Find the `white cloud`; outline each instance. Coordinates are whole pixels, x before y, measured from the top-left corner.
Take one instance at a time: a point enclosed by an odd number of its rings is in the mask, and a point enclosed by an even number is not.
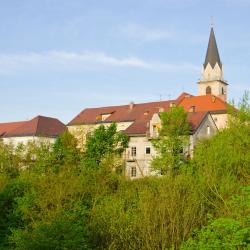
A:
[[[19,71],[42,70],[77,71],[80,70],[98,70],[103,69],[107,67],[122,67],[133,68],[156,71],[174,71],[179,72],[187,70],[195,71],[199,71],[201,67],[197,67],[197,66],[190,63],[184,63],[176,64],[156,62],[151,62],[141,59],[137,57],[130,57],[120,58],[108,55],[104,53],[100,52],[79,52],[81,53],[62,51],[50,51],[42,53],[36,53],[12,54],[0,54],[0,73],[11,73]]]

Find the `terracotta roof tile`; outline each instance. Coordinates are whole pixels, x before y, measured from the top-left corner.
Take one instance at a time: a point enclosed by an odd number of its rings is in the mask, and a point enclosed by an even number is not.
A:
[[[0,123],[0,137],[4,136],[7,132],[8,133],[13,130],[16,129],[16,128],[21,126],[27,122],[24,121],[19,121],[21,122],[16,122],[4,123]]]
[[[189,97],[190,97],[194,96],[186,92],[184,92],[179,96],[178,96],[176,100],[175,100],[178,105],[183,99]]]
[[[192,130],[196,130],[206,115],[207,112],[212,111],[221,111],[226,112],[227,108],[227,103],[217,97],[211,95],[201,96],[193,96],[189,94],[184,92],[177,99],[173,100],[157,102],[134,104],[132,110],[129,105],[115,106],[95,108],[89,108],[84,110],[71,121],[68,125],[69,126],[84,124],[95,124],[109,122],[121,122],[130,121],[134,122],[124,131],[129,135],[137,135],[146,133],[148,124],[152,117],[154,113],[158,113],[160,111],[168,111],[171,103],[185,107],[184,110],[188,112],[193,105],[195,108],[195,112],[188,115],[190,124],[192,128]],[[104,121],[100,121],[100,116],[104,114],[111,114]]]
[[[188,113],[188,121],[190,125],[191,129],[191,132],[195,132],[197,130],[204,119],[209,113],[210,112],[191,112],[193,113]]]
[[[8,131],[1,136],[4,137],[11,137],[30,136],[40,136],[51,137],[55,137],[64,132],[67,128],[64,124],[57,119],[48,117],[41,116],[37,116],[31,120],[25,122],[13,123],[8,123],[7,128],[8,126]],[[2,126],[2,124],[0,124],[0,129]]]
[[[105,114],[112,114],[103,122],[115,122],[134,121],[140,119],[144,119],[145,117],[144,113],[148,112],[148,116],[147,117],[151,119],[152,115],[157,112],[162,108],[166,111],[168,110],[171,101],[163,101],[161,102],[156,102],[136,104],[133,104],[133,108],[131,110],[130,105],[115,106],[95,108],[88,108],[84,110],[71,121],[69,122],[68,126],[83,124],[92,124],[101,122],[97,119],[100,115]]]
[[[195,107],[195,111],[199,112],[204,111],[212,111],[225,110],[226,112],[228,104],[218,97],[211,95],[204,95],[202,96],[192,96],[184,98],[179,104],[179,105],[184,107],[184,110],[188,112],[191,107],[193,106]]]

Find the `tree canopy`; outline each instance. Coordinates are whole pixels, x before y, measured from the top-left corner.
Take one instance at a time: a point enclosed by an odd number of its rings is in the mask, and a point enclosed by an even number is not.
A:
[[[117,132],[117,125],[114,123],[110,124],[112,125],[107,126],[101,125],[91,134],[87,137],[86,146],[86,161],[90,163],[91,166],[95,166],[98,167],[103,159],[105,159],[105,157],[120,156],[127,147],[128,145],[128,138],[125,134],[121,132]]]
[[[153,144],[157,152],[157,156],[153,159],[152,165],[156,170],[160,170],[161,174],[165,174],[169,173],[174,174],[179,170],[181,165],[185,160],[184,153],[185,149],[188,145],[188,140],[190,132],[190,127],[187,118],[187,114],[182,107],[172,107],[170,111],[160,113],[161,124],[161,128],[159,132],[159,136],[157,139],[153,140]]]

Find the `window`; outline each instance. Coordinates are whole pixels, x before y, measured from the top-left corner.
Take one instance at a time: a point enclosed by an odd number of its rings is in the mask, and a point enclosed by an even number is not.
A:
[[[154,133],[158,132],[157,126],[154,124],[153,127],[153,131]]]
[[[222,95],[226,94],[225,93],[223,86],[222,89]]]
[[[136,147],[132,147],[131,150],[131,154],[132,156],[136,156]]]
[[[211,92],[211,87],[209,85],[206,89],[206,95],[207,95],[211,94],[212,90]]]
[[[160,128],[160,124],[153,124],[152,127],[152,135],[150,136],[154,137],[158,137]]]
[[[131,177],[136,177],[136,167],[131,167]]]
[[[106,119],[112,115],[112,113],[103,113],[105,114],[100,114],[96,117],[96,121],[101,122],[101,121],[105,121]]]
[[[151,152],[151,148],[150,147],[146,147],[146,148],[145,150],[146,154],[150,154]]]
[[[207,135],[210,135],[211,131],[210,126],[207,126]]]

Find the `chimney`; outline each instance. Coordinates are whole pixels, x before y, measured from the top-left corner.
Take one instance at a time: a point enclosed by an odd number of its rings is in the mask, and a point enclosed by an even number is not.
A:
[[[130,110],[132,110],[135,104],[133,103],[135,102],[130,102],[129,107]]]

